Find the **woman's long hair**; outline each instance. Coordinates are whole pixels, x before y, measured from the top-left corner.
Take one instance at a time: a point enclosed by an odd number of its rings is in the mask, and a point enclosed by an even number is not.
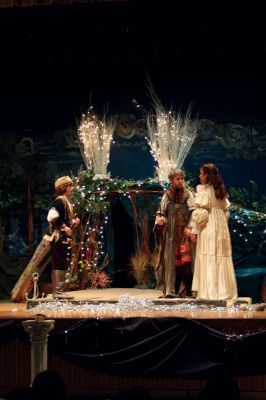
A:
[[[228,196],[228,193],[226,189],[223,181],[219,173],[219,171],[216,165],[212,163],[208,163],[208,164],[201,165],[200,169],[201,168],[206,175],[207,173],[207,178],[206,183],[208,183],[212,185],[213,186],[216,198],[221,200]]]

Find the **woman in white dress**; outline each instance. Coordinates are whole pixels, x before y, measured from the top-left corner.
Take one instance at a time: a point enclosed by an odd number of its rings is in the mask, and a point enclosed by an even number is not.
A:
[[[237,287],[235,274],[232,259],[232,252],[230,235],[228,227],[229,208],[230,204],[228,199],[228,195],[218,169],[214,164],[210,163],[201,166],[200,171],[200,185],[197,186],[197,192],[195,196],[196,208],[192,215],[197,227],[197,242],[195,263],[192,287],[192,291],[197,292],[197,299],[216,300],[234,299],[237,298]]]

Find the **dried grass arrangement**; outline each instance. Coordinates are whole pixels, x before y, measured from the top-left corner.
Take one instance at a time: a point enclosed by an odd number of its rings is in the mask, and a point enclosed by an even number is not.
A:
[[[137,283],[137,285],[142,287],[149,288],[156,288],[155,268],[158,260],[158,254],[157,250],[152,253],[148,254],[146,252],[142,251],[131,257],[129,264],[131,269],[131,273],[135,279]]]
[[[148,275],[149,257],[145,252],[141,251],[136,254],[137,255],[132,255],[130,258],[129,263],[130,269],[131,267],[131,272],[135,279],[138,285],[144,285],[147,283]]]

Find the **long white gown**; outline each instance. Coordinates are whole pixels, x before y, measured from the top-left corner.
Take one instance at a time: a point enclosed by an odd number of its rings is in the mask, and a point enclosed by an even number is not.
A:
[[[192,291],[196,291],[198,299],[216,300],[233,299],[237,298],[237,287],[235,274],[232,259],[232,251],[230,235],[227,221],[229,213],[229,208],[230,204],[227,198],[222,200],[216,199],[214,190],[212,185],[198,185],[195,200],[197,207],[208,210],[208,220],[206,225],[198,229],[195,264],[192,287]]]

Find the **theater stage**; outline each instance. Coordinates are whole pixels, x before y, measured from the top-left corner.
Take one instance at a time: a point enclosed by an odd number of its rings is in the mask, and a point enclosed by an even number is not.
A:
[[[214,321],[235,321],[238,325],[243,320],[255,325],[255,321],[259,321],[262,327],[266,322],[266,308],[264,311],[264,305],[252,305],[250,297],[239,298],[234,302],[230,300],[226,301],[207,301],[188,298],[167,299],[161,298],[162,290],[129,288],[108,288],[94,290],[90,289],[67,292],[65,294],[71,298],[57,301],[53,299],[49,294],[44,298],[40,298],[36,300],[30,299],[26,302],[22,303],[16,303],[12,302],[0,303],[0,319],[4,319],[9,318],[23,320],[28,318],[32,318],[37,314],[42,313],[45,318],[52,318],[56,320],[98,318],[135,318],[139,317],[150,318],[184,318],[194,320],[205,321],[210,324]]]
[[[148,388],[154,398],[195,398],[208,379],[214,376],[230,375],[237,379],[243,398],[261,399],[265,397],[266,389],[265,343],[266,337],[266,312],[263,305],[250,305],[250,298],[239,298],[236,303],[228,302],[205,302],[192,299],[160,299],[161,291],[157,290],[126,288],[112,288],[108,289],[67,292],[73,299],[55,301],[49,298],[25,303],[0,303],[0,329],[1,345],[0,370],[6,372],[0,379],[0,394],[4,394],[3,390],[13,387],[22,387],[30,383],[30,365],[29,336],[23,329],[22,322],[27,320],[50,319],[55,320],[55,328],[49,333],[48,346],[48,367],[59,371],[66,379],[71,395],[91,394],[96,397],[113,396],[121,390],[134,386],[140,386]]]

